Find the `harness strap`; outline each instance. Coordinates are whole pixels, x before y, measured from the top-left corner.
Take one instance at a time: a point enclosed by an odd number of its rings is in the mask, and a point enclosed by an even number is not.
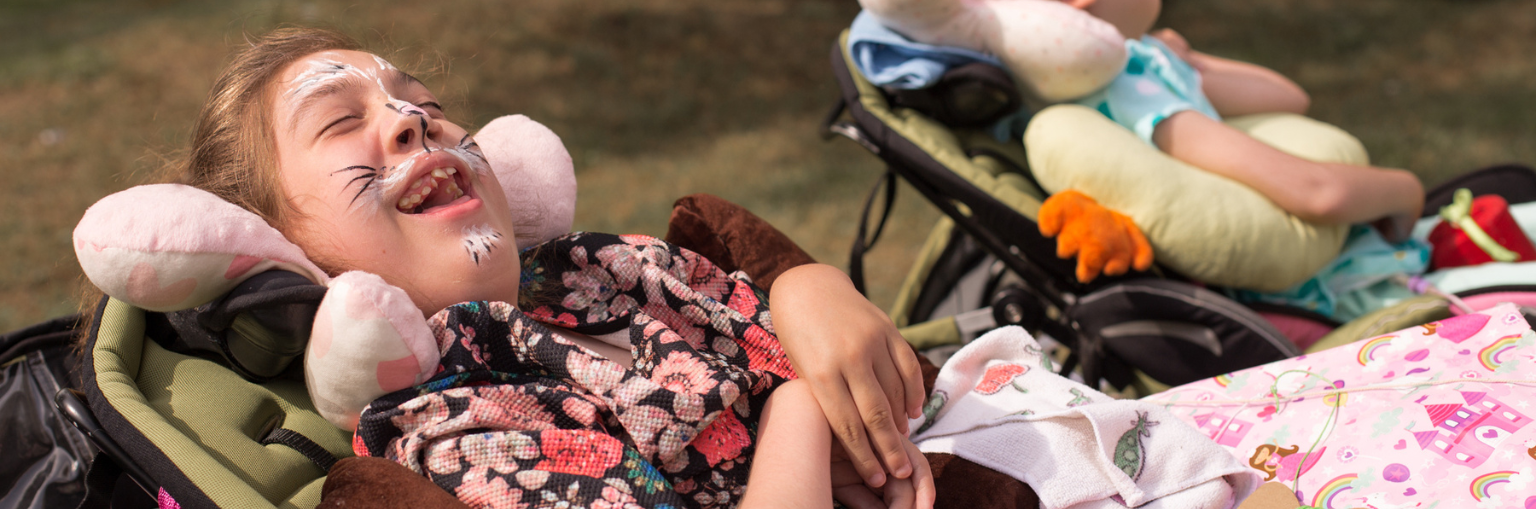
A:
[[[258,442],[264,445],[278,444],[294,449],[318,467],[324,472],[328,472],[338,460],[334,455],[312,440],[294,431],[279,427],[274,429],[265,437]]]

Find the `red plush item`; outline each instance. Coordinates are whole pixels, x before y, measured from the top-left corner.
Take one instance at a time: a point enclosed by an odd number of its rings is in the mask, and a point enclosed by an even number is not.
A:
[[[1496,242],[1519,255],[1519,261],[1536,260],[1536,247],[1524,233],[1509,212],[1506,200],[1499,196],[1489,194],[1473,199],[1470,216]],[[1442,221],[1431,232],[1427,239],[1433,248],[1431,262],[1432,270],[1463,266],[1477,265],[1494,261],[1490,255],[1474,243],[1467,234],[1446,221]]]

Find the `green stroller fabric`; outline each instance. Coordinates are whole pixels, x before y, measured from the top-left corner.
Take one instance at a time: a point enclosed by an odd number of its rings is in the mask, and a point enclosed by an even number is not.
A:
[[[144,311],[108,298],[98,310],[85,358],[84,388],[94,416],[124,450],[129,451],[153,484],[174,493],[180,507],[251,507],[312,508],[319,503],[325,472],[304,454],[284,444],[262,444],[269,437],[282,434],[298,434],[335,457],[351,457],[350,435],[321,418],[310,403],[302,378],[283,378],[263,384],[250,383],[215,361],[166,351],[151,336],[169,331],[154,331]]]

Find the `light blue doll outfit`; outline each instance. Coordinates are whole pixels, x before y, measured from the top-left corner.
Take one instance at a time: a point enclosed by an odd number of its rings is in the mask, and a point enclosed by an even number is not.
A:
[[[1202,92],[1200,74],[1160,41],[1150,36],[1144,36],[1139,40],[1125,40],[1128,58],[1125,69],[1107,87],[1074,102],[1096,109],[1111,119],[1131,130],[1146,143],[1154,145],[1152,135],[1155,126],[1163,120],[1181,111],[1194,110],[1217,120],[1222,119]]]

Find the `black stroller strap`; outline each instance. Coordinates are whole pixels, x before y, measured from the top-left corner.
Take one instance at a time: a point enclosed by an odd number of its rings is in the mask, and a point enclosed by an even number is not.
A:
[[[850,251],[849,275],[856,289],[862,294],[867,296],[866,285],[863,268],[864,253],[873,247],[881,235],[892,210],[897,189],[896,174],[888,168],[871,190],[864,203],[858,224],[857,233]],[[883,209],[872,236],[867,234],[869,216],[876,198],[883,186],[885,191]]]
[[[324,472],[328,472],[338,459],[332,454],[317,443],[301,434],[284,428],[276,428],[258,442],[264,445],[278,444],[294,449],[318,467]]]

